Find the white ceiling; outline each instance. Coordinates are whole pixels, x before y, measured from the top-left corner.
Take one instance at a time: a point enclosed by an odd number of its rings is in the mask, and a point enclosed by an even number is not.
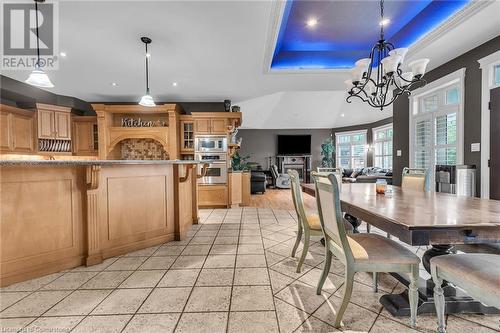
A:
[[[266,49],[272,30],[274,1],[59,1],[60,51],[67,52],[67,57],[61,60],[59,71],[51,71],[49,75],[55,86],[51,91],[93,102],[136,102],[144,92],[144,48],[139,39],[142,35],[151,37],[151,92],[156,101],[221,101],[228,98],[242,107],[245,128],[330,128],[370,122],[390,116],[393,112],[390,108],[381,112],[360,103],[346,104],[343,81],[348,78],[347,72],[329,71],[310,73],[269,73],[265,71]],[[431,59],[430,68],[434,68],[462,53],[500,34],[500,21],[497,16],[500,11],[500,1],[496,1],[431,42],[411,52],[410,58],[426,57]],[[28,75],[28,71],[7,71],[1,74],[23,81]],[[111,82],[118,82],[118,87],[111,86]],[[172,87],[172,82],[179,82],[177,87]]]

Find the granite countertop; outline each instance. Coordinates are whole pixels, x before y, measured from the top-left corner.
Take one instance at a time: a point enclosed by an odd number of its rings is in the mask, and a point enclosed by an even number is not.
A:
[[[0,166],[20,166],[24,165],[28,166],[43,165],[55,165],[53,166],[62,165],[161,165],[184,164],[198,164],[199,162],[192,160],[0,160]]]

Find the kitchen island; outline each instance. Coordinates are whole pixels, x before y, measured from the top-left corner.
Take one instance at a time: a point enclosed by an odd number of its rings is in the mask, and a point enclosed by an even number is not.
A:
[[[0,212],[0,287],[78,266],[99,264],[106,258],[127,253],[170,241],[184,239],[189,225],[198,222],[196,178],[197,162],[174,160],[0,160]]]

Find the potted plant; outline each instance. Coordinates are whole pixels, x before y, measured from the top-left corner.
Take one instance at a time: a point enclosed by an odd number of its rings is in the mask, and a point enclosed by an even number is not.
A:
[[[324,167],[330,167],[328,168],[334,167],[334,160],[333,156],[335,151],[335,148],[333,144],[333,140],[330,136],[328,139],[324,140],[324,141],[321,145],[321,151],[322,161],[321,166]]]
[[[250,170],[250,167],[248,162],[247,161],[250,157],[250,155],[245,156],[241,156],[237,150],[233,155],[231,159],[231,166],[233,171],[246,171]]]

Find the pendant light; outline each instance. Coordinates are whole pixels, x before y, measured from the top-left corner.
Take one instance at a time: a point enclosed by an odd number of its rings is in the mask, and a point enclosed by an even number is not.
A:
[[[29,76],[25,81],[27,83],[34,86],[44,88],[53,88],[54,86],[47,75],[42,69],[40,65],[40,58],[39,35],[39,29],[38,14],[39,16],[38,7],[38,3],[42,3],[46,0],[34,0],[35,4],[35,13],[36,27],[37,57],[37,61],[35,65],[35,69],[31,72]]]
[[[145,44],[146,54],[145,53],[146,73],[146,93],[141,99],[139,103],[139,105],[147,107],[152,107],[156,106],[155,102],[150,94],[149,83],[149,61],[150,55],[148,52],[148,46],[152,41],[150,38],[146,37],[141,37],[141,41]]]

